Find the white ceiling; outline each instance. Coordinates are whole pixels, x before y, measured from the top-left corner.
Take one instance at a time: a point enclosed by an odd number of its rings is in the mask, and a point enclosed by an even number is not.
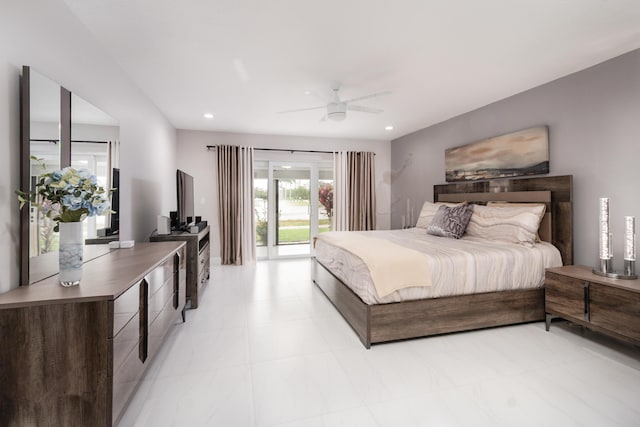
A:
[[[257,133],[381,139],[393,139],[539,85],[640,47],[640,0],[184,0],[64,0],[73,12],[107,49],[129,75],[177,128]],[[389,90],[393,94],[361,103],[385,111],[378,115],[350,111],[345,122],[320,121],[323,110],[277,115],[278,111],[324,104],[317,96],[325,94],[332,82],[341,82],[343,99]],[[202,118],[205,111],[215,114],[213,121]],[[389,123],[396,128],[391,132],[383,130]],[[313,91],[318,95],[305,95],[304,91]]]

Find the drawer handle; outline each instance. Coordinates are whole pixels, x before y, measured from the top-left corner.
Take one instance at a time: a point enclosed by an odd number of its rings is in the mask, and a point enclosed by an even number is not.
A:
[[[590,292],[589,283],[585,282],[583,286],[584,292],[584,320],[586,321],[590,321]]]
[[[174,286],[174,297],[173,306],[176,310],[179,306],[180,299],[179,272],[179,268],[180,256],[177,252],[174,256],[173,282]]]
[[[147,279],[143,279],[140,285],[140,305],[139,328],[141,337],[139,343],[138,355],[141,362],[143,363],[147,360],[148,354],[148,316],[149,304],[148,306],[149,294]]]

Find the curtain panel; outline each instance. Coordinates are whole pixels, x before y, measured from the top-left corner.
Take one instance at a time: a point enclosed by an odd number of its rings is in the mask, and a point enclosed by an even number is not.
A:
[[[349,201],[349,230],[357,231],[362,230],[374,230],[376,225],[375,222],[376,202],[375,197],[375,168],[374,164],[375,160],[374,153],[370,152],[348,152],[347,157],[349,181],[349,193],[348,197]]]
[[[215,150],[218,182],[218,199],[220,239],[220,252],[222,264],[233,264],[240,265],[255,262],[255,226],[253,188],[253,148],[224,145],[218,145]]]
[[[347,157],[347,151],[341,151],[339,152],[334,152],[334,210],[332,221],[332,230],[339,231],[348,231],[349,227],[348,214],[349,210],[348,197],[348,180]]]
[[[334,169],[335,173],[334,198],[334,231],[348,231],[375,230],[375,219],[376,206],[375,189],[375,154],[371,152],[350,152],[343,151],[334,153]]]

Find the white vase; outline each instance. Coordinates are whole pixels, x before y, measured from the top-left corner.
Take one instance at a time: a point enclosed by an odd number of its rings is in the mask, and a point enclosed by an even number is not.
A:
[[[80,284],[82,274],[83,254],[83,245],[82,222],[59,222],[59,276],[60,284],[65,287],[75,286]]]

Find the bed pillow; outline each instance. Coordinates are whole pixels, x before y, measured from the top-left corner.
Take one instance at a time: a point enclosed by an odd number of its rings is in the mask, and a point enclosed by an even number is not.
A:
[[[476,205],[466,231],[467,235],[492,240],[529,245],[534,244],[537,239],[538,231],[542,217],[545,209],[544,205],[519,206],[499,205],[501,206],[492,205],[486,206]]]
[[[452,207],[444,205],[439,206],[435,214],[431,223],[427,228],[427,234],[458,239],[463,236],[473,214],[474,206],[466,204]]]
[[[487,206],[498,207],[539,207],[535,210],[540,212],[540,222],[538,225],[538,231],[536,234],[536,243],[541,242],[540,235],[540,228],[542,224],[546,210],[546,205],[539,203],[513,202],[505,201],[491,201],[487,202]]]
[[[443,205],[451,207],[459,205],[459,203],[446,203],[438,202],[434,203],[427,201],[425,201],[422,208],[416,223],[415,228],[422,228],[426,229],[431,224],[436,213],[439,207]]]

